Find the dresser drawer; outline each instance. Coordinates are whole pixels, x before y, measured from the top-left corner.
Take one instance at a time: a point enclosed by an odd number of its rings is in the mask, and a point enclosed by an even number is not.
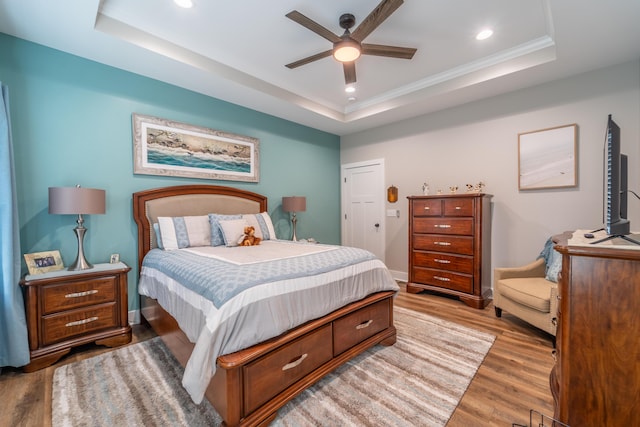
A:
[[[473,274],[473,257],[469,256],[464,256],[450,255],[445,253],[429,252],[420,252],[414,251],[412,254],[414,267],[420,267],[440,269],[455,271],[460,273]]]
[[[333,338],[334,356],[338,355],[362,341],[389,327],[389,300],[386,299],[362,308],[356,312],[343,317],[333,322]]]
[[[320,329],[302,337],[281,348],[270,353],[244,367],[244,390],[246,391],[244,399],[244,410],[246,415],[321,365],[332,359],[332,328],[330,323]]]
[[[442,203],[440,199],[427,199],[425,200],[413,200],[413,212],[414,216],[442,216]]]
[[[471,199],[461,199],[454,198],[450,199],[444,199],[444,216],[458,216],[473,217],[473,209],[474,201]]]
[[[92,332],[114,327],[118,325],[117,304],[113,302],[86,309],[81,309],[64,312],[48,316],[44,316],[42,320],[42,337],[43,345],[49,345],[77,335],[85,335]]]
[[[414,249],[452,253],[464,255],[473,255],[473,237],[454,236],[430,234],[418,234],[414,236]]]
[[[412,281],[419,283],[445,288],[467,293],[471,293],[473,290],[473,276],[469,275],[459,274],[447,271],[434,269],[414,267],[412,271]]]
[[[414,218],[413,223],[413,231],[417,233],[434,233],[443,234],[466,235],[473,235],[473,219],[469,218],[456,218],[442,217],[440,218]]]
[[[44,286],[42,290],[42,314],[49,314],[66,310],[93,305],[101,303],[115,301],[116,297],[116,276],[107,276],[99,279],[82,280],[53,285]]]

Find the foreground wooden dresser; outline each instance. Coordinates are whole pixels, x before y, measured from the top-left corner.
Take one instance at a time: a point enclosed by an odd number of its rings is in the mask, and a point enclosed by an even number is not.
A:
[[[426,289],[456,296],[471,307],[483,309],[491,299],[491,266],[490,262],[491,244],[491,228],[490,201],[492,196],[484,193],[468,193],[464,194],[429,196],[409,196],[409,281],[407,285],[407,292],[416,293]]]
[[[558,318],[556,364],[551,373],[550,384],[555,403],[555,418],[571,426],[637,426],[640,415],[640,250],[599,247],[567,246],[567,235],[557,240],[556,249],[564,256],[559,288],[560,299]]]
[[[20,283],[25,290],[25,302],[31,362],[24,367],[24,371],[30,372],[47,367],[69,352],[72,347],[92,342],[110,347],[122,345],[131,341],[131,328],[128,322],[127,277],[130,267],[123,263],[114,264],[97,264],[92,269],[79,271],[69,271],[65,270],[36,275],[28,275]]]

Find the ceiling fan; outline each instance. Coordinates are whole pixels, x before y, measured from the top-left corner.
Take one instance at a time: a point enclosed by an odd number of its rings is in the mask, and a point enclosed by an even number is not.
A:
[[[351,34],[350,29],[356,24],[354,15],[347,13],[340,16],[339,24],[345,31],[342,36],[338,36],[321,25],[295,10],[285,16],[333,43],[333,48],[285,65],[291,69],[301,66],[326,57],[332,56],[343,64],[346,85],[356,82],[355,60],[359,58],[361,54],[406,59],[411,59],[417,50],[414,48],[362,43],[364,39],[394,12],[405,1],[401,0],[383,0],[364,20]]]

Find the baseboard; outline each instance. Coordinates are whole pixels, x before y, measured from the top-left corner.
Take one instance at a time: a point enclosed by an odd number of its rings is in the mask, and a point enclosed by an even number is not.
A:
[[[140,311],[141,310],[138,309],[134,310],[130,310],[128,313],[128,320],[130,325],[140,324],[141,319],[140,316]]]
[[[397,281],[407,282],[408,280],[408,273],[403,271],[389,270],[390,271],[393,278]]]

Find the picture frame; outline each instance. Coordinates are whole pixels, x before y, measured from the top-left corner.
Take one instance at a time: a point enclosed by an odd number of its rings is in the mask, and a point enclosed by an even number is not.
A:
[[[519,190],[532,190],[577,187],[577,123],[560,126],[522,133],[518,133],[518,182]]]
[[[24,254],[24,258],[30,275],[36,275],[64,269],[64,265],[59,250],[47,251]]]
[[[253,182],[259,182],[259,140],[255,138],[177,122],[150,116],[133,113],[134,174],[141,174],[208,179]]]
[[[120,262],[120,255],[117,253],[110,255],[110,264],[116,264]]]

